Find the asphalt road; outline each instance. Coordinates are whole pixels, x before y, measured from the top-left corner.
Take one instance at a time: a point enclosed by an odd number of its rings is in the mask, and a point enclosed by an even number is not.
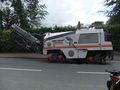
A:
[[[48,63],[46,60],[42,59],[37,59],[11,58],[0,58],[0,90],[107,90],[106,85],[106,80],[107,80],[109,76],[108,73],[105,72],[105,69],[115,69],[120,70],[120,61],[114,61],[110,62],[106,65],[90,64],[76,64],[71,62],[62,64],[60,63]]]

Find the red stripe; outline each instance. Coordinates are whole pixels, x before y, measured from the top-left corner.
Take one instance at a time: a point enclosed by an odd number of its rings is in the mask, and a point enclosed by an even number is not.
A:
[[[106,47],[112,47],[112,45],[83,45],[79,46],[56,46],[48,47],[44,47],[44,49],[48,49],[57,48],[76,48],[74,47],[79,48],[93,48]]]

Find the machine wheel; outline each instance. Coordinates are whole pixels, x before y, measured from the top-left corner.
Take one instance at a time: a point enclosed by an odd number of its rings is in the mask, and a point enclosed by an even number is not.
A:
[[[58,55],[58,60],[60,63],[64,63],[65,62],[65,58],[64,55]]]
[[[93,56],[89,56],[86,61],[86,63],[88,63],[89,64],[94,62],[94,57]]]
[[[106,64],[106,57],[102,56],[101,57],[101,64]]]
[[[52,62],[57,61],[58,55],[54,53],[50,53],[49,55],[48,53],[48,62]]]
[[[48,62],[51,62],[52,60],[52,54],[48,54]]]
[[[101,56],[100,54],[98,55],[96,55],[95,58],[95,62],[101,64],[106,64],[106,57],[105,56]]]

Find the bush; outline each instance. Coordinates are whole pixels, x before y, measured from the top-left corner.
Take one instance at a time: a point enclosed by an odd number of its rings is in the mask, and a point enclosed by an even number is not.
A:
[[[118,25],[112,25],[106,26],[106,29],[108,29],[111,35],[112,43],[113,43],[113,47],[115,51],[120,51],[120,24],[116,24]]]
[[[17,51],[22,52],[28,52],[28,51],[18,46],[14,41],[13,39],[12,41],[11,35],[11,31],[9,30],[0,30],[0,52],[19,52]]]

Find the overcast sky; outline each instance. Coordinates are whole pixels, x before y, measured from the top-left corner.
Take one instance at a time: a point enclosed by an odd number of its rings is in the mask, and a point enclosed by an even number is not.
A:
[[[44,20],[44,24],[48,26],[55,25],[76,25],[78,21],[79,21],[84,24],[89,24],[95,21],[101,21],[106,22],[108,20],[108,16],[107,18],[103,13],[99,13],[99,11],[104,10],[105,6],[104,8],[104,0],[43,0],[42,2],[46,4],[47,10],[49,14],[46,16],[46,20]]]

